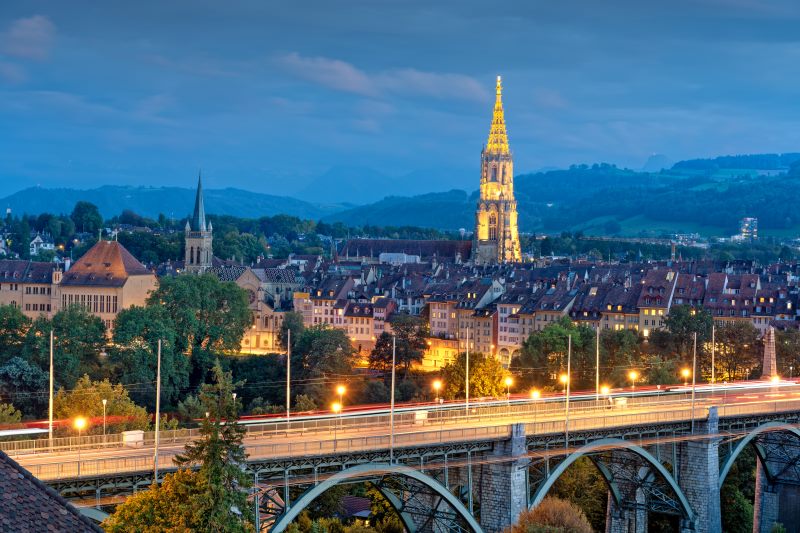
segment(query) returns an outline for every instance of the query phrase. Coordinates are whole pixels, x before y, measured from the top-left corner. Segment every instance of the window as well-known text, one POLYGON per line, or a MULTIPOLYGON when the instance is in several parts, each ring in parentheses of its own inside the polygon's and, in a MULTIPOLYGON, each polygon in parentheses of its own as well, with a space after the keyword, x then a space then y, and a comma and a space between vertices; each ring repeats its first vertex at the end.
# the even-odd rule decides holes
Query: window
POLYGON ((497 240, 497 216, 494 212, 489 215, 489 240, 497 240))

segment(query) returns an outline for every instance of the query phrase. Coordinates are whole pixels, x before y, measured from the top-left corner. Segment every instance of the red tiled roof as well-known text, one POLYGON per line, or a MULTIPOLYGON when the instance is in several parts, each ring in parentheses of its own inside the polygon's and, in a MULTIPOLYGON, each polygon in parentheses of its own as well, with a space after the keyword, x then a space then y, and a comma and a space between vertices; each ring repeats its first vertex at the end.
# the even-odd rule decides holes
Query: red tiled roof
POLYGON ((126 249, 117 241, 99 241, 77 261, 69 271, 63 276, 62 285, 82 285, 116 287, 123 286, 129 276, 153 274, 126 249))
POLYGON ((101 528, 84 516, 54 490, 43 483, 0 450, 0 531, 20 533, 37 532, 102 532, 101 528))

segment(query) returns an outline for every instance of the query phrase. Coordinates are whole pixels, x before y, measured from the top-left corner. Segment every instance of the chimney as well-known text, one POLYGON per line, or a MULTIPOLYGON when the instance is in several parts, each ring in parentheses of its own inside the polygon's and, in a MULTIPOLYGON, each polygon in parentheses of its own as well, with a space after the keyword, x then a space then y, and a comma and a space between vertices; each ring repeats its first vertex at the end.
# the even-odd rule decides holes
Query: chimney
POLYGON ((64 272, 68 272, 71 266, 71 260, 70 258, 66 258, 64 264, 64 272))

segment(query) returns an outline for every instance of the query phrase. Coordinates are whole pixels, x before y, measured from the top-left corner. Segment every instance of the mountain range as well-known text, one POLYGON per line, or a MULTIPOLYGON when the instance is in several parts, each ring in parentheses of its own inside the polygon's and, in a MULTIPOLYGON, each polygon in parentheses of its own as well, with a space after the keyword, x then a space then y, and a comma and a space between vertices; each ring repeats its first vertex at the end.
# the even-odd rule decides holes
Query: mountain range
MULTIPOLYGON (((577 165, 568 169, 537 172, 514 177, 521 231, 538 232, 582 231, 587 234, 656 236, 673 233, 695 233, 723 236, 735 233, 740 219, 746 216, 758 217, 761 234, 800 235, 800 218, 795 207, 800 201, 800 153, 728 156, 678 162, 669 168, 655 171, 636 171, 605 164, 577 165)), ((307 219, 341 222, 351 225, 416 226, 453 230, 472 228, 478 192, 455 189, 404 197, 402 180, 394 187, 383 187, 387 176, 362 169, 342 168, 330 172, 320 183, 308 185, 301 199, 234 189, 208 189, 204 193, 208 213, 253 218, 281 213, 307 219), (351 193, 350 203, 325 202, 325 191, 335 186, 338 190, 351 193), (365 189, 382 194, 381 199, 372 202, 360 193, 365 189)), ((189 215, 193 205, 195 189, 171 187, 137 187, 103 186, 90 190, 28 188, 0 200, 0 209, 5 205, 17 213, 69 213, 78 200, 95 203, 106 218, 127 209, 154 219, 160 212, 174 219, 189 215)), ((434 170, 415 175, 441 186, 449 180, 437 178, 434 170)), ((649 166, 656 168, 667 162, 663 156, 653 156, 649 166)))

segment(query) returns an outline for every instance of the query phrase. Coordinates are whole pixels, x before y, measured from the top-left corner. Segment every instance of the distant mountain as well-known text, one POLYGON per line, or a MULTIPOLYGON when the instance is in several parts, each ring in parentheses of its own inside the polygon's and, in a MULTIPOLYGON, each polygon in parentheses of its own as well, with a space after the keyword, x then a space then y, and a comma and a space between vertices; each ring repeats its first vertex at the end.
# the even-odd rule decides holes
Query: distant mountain
MULTIPOLYGON (((83 190, 66 188, 52 189, 33 187, 15 193, 0 200, 0 209, 11 208, 14 213, 38 214, 44 212, 69 214, 77 202, 83 200, 97 205, 102 215, 109 218, 129 209, 143 216, 154 218, 162 213, 171 218, 181 218, 190 214, 193 208, 195 189, 172 187, 131 187, 107 185, 93 189, 83 190)), ((317 219, 352 206, 348 205, 316 204, 289 197, 272 195, 231 188, 226 189, 204 189, 206 210, 212 214, 251 217, 271 216, 277 214, 287 214, 306 219, 317 219)))
POLYGON ((666 156, 662 154, 652 154, 645 163, 643 167, 642 166, 642 171, 647 172, 659 172, 664 169, 668 169, 672 167, 675 162, 671 160, 666 156))
POLYGON ((422 169, 401 175, 390 175, 372 168, 355 166, 338 166, 330 169, 298 191, 295 196, 314 202, 333 202, 338 203, 347 202, 358 205, 379 201, 387 196, 412 195, 443 191, 474 182, 474 178, 467 172, 452 168, 422 169))

